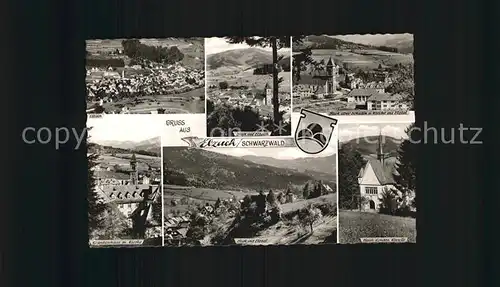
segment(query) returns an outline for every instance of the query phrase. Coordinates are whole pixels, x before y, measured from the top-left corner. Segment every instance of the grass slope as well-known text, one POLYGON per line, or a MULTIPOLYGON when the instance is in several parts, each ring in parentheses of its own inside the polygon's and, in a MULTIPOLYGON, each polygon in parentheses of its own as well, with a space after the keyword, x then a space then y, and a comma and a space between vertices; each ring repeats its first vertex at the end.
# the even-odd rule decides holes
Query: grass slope
POLYGON ((409 218, 373 213, 368 213, 352 211, 340 211, 339 222, 340 234, 339 238, 341 244, 346 244, 361 243, 360 238, 367 237, 407 237, 409 242, 416 243, 416 220, 413 218, 409 218))

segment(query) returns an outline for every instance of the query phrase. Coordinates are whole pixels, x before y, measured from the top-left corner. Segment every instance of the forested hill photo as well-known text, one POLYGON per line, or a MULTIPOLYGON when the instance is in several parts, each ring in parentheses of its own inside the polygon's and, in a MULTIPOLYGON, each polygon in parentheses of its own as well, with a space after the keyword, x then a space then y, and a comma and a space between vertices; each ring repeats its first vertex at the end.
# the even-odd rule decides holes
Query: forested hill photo
MULTIPOLYGON (((314 171, 302 172, 286 168, 279 168, 268 165, 256 163, 242 158, 199 149, 167 147, 163 149, 164 175, 165 183, 170 184, 177 185, 238 190, 252 192, 260 190, 277 189, 284 190, 290 186, 302 186, 307 182, 311 180, 321 180, 326 175, 314 171)), ((335 178, 333 171, 329 181, 322 181, 334 188, 335 184, 335 178)))

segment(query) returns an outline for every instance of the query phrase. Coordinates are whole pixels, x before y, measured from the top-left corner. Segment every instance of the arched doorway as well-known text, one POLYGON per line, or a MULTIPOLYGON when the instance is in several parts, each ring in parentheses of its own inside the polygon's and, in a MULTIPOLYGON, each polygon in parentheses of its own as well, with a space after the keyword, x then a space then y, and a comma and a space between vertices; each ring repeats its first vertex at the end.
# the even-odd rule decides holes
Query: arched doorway
POLYGON ((375 202, 372 200, 370 200, 369 203, 369 208, 374 210, 375 208, 375 202))

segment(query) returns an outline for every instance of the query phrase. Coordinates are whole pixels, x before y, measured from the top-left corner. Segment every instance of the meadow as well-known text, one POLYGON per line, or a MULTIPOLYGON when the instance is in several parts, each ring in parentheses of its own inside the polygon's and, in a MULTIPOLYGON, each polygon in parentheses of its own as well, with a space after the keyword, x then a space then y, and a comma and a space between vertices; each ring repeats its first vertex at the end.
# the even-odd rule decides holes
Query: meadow
POLYGON ((340 211, 339 220, 339 226, 340 232, 339 237, 340 243, 345 244, 362 243, 360 238, 367 237, 404 237, 408 238, 408 242, 416 243, 416 219, 412 218, 393 216, 375 213, 352 211, 340 211))
MULTIPOLYGON (((219 82, 227 82, 229 86, 246 86, 250 89, 258 89, 263 90, 267 82, 272 87, 272 75, 253 75, 253 69, 242 70, 236 69, 230 69, 230 72, 226 72, 227 67, 221 67, 221 68, 214 70, 207 71, 207 85, 209 86, 214 85, 218 88, 219 82), (224 71, 219 70, 224 68, 224 71)), ((278 76, 283 78, 283 82, 279 83, 279 92, 285 92, 290 93, 291 89, 291 72, 280 72, 278 76)))
POLYGON ((405 64, 413 63, 413 56, 410 54, 404 54, 375 50, 364 49, 352 50, 344 50, 322 49, 312 50, 312 58, 317 61, 325 60, 325 64, 330 57, 334 60, 347 65, 348 69, 355 70, 359 69, 366 70, 371 70, 376 69, 379 65, 386 66, 393 66, 400 63, 405 64))
POLYGON ((123 107, 127 107, 131 113, 148 114, 159 109, 165 109, 164 113, 167 114, 177 113, 175 114, 188 113, 204 113, 205 109, 204 88, 201 88, 183 93, 167 95, 148 96, 137 98, 126 98, 110 103, 104 103, 103 108, 108 112, 117 110, 123 107))

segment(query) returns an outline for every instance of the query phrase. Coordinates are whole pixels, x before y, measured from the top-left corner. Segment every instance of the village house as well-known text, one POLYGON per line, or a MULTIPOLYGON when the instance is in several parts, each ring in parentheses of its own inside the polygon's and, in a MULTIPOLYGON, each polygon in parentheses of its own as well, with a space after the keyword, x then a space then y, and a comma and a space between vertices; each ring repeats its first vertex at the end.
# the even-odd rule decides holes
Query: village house
MULTIPOLYGON (((160 196, 159 186, 154 186, 147 184, 143 184, 139 185, 118 185, 114 186, 110 185, 102 186, 97 186, 98 192, 104 196, 104 200, 106 204, 112 203, 116 205, 118 209, 125 217, 129 218, 135 210, 137 210, 144 201, 146 195, 152 201, 156 199, 157 196, 160 196)), ((147 219, 152 219, 152 209, 148 209, 147 219)))
POLYGON ((353 89, 347 94, 346 99, 347 97, 347 102, 351 103, 355 103, 357 105, 361 106, 365 106, 367 102, 367 101, 371 96, 376 95, 380 93, 383 93, 385 91, 382 89, 353 89))
POLYGON ((401 95, 397 94, 380 93, 378 94, 374 94, 368 98, 366 102, 367 106, 367 110, 386 110, 403 109, 407 109, 408 107, 406 104, 401 102, 403 98, 401 95))

